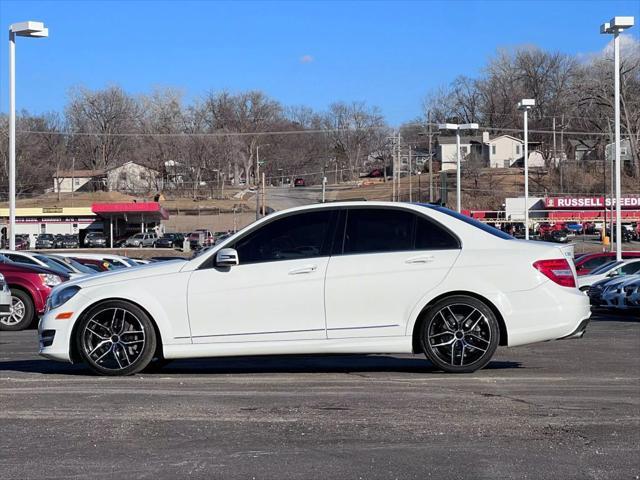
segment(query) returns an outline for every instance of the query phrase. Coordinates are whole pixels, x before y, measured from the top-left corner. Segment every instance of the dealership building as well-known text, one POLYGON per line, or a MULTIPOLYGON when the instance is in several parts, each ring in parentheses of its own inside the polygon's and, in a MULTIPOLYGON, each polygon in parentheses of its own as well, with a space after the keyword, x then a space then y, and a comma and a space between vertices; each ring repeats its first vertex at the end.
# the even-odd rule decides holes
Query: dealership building
MULTIPOLYGON (((612 207, 615 216, 615 200, 608 197, 598 196, 557 196, 553 197, 529 197, 528 207, 530 219, 534 222, 551 222, 574 221, 580 222, 591 221, 599 222, 611 218, 612 207)), ((503 211, 468 211, 469 215, 480 220, 491 222, 524 222, 525 197, 506 198, 503 211)), ((621 201, 621 214, 623 222, 640 222, 640 196, 622 196, 621 201)))
MULTIPOLYGON (((169 218, 168 212, 157 202, 122 202, 110 203, 94 203, 89 207, 60 207, 16 208, 16 234, 35 236, 42 233, 59 234, 78 234, 81 240, 89 231, 99 231, 114 239, 138 232, 161 229, 162 221, 169 218)), ((0 208, 0 227, 4 238, 8 230, 9 216, 9 208, 0 208)))

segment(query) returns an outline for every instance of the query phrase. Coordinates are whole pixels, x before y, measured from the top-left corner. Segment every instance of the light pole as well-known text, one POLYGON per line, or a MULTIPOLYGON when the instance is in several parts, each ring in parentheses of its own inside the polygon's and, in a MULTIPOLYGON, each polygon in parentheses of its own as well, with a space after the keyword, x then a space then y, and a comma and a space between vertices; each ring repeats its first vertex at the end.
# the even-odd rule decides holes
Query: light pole
POLYGON ((10 250, 15 250, 15 202, 16 176, 15 153, 15 43, 15 37, 18 36, 38 38, 43 38, 48 36, 48 30, 42 22, 27 21, 10 25, 9 32, 9 233, 9 246, 10 250))
POLYGON ((441 130, 456 130, 456 179, 457 211, 461 213, 461 157, 460 134, 460 130, 476 130, 480 127, 477 123, 463 124, 455 124, 448 123, 444 124, 439 124, 438 127, 441 130))
POLYGON ((525 196, 524 203, 525 225, 525 239, 529 241, 529 207, 528 203, 529 195, 529 186, 528 179, 529 181, 528 168, 528 110, 535 106, 535 99, 524 99, 517 103, 517 109, 523 111, 524 119, 524 180, 525 196))
MULTIPOLYGON (((256 157, 255 174, 256 196, 256 220, 260 219, 260 180, 259 171, 260 167, 259 154, 259 150, 261 146, 268 146, 271 144, 265 144, 261 145, 256 145, 256 157)), ((247 178, 247 188, 248 186, 249 178, 247 178)))
POLYGON ((621 201, 621 163, 620 150, 621 146, 620 133, 620 63, 619 40, 619 33, 634 26, 634 16, 618 16, 601 25, 600 30, 601 34, 614 34, 614 99, 615 141, 615 182, 616 198, 615 202, 616 212, 616 257, 619 262, 622 258, 622 248, 621 201))

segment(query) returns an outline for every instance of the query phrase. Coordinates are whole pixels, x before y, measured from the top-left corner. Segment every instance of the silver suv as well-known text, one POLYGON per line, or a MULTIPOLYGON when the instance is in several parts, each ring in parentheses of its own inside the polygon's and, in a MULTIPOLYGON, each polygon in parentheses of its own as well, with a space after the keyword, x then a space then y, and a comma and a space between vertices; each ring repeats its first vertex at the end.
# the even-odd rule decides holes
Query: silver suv
POLYGON ((155 247, 158 238, 156 234, 151 232, 145 233, 138 233, 128 238, 125 243, 125 246, 134 247, 155 247))

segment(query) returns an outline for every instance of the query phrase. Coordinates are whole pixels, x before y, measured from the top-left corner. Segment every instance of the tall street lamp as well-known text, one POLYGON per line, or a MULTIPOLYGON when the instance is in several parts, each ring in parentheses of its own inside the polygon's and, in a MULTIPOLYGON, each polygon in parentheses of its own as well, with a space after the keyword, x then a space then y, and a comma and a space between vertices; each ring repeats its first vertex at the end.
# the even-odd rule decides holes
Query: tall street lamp
MULTIPOLYGON (((256 150, 255 178, 256 190, 256 220, 259 220, 260 216, 260 174, 259 172, 260 168, 259 151, 260 147, 270 146, 270 144, 263 144, 261 145, 257 145, 256 150)), ((247 187, 249 179, 247 175, 247 187)))
POLYGON ((15 190, 16 176, 15 153, 15 37, 18 36, 38 38, 43 38, 48 36, 48 30, 42 22, 27 21, 10 25, 9 32, 9 233, 9 248, 15 251, 15 190))
POLYGON ((439 124, 438 127, 441 130, 456 130, 456 160, 457 164, 456 169, 457 207, 457 211, 461 213, 461 155, 460 134, 460 130, 476 130, 480 127, 477 123, 463 124, 457 124, 448 123, 444 124, 439 124))
POLYGON ((524 99, 517 103, 517 109, 523 111, 524 119, 524 178, 525 196, 524 203, 525 225, 525 239, 529 241, 529 190, 528 159, 528 110, 535 106, 535 99, 524 99))
POLYGON ((619 40, 619 33, 634 26, 634 16, 618 16, 613 18, 600 26, 600 34, 614 34, 614 91, 615 143, 615 182, 616 198, 615 202, 616 212, 616 257, 619 262, 622 258, 622 248, 621 201, 621 163, 620 150, 621 146, 620 121, 620 63, 619 40))

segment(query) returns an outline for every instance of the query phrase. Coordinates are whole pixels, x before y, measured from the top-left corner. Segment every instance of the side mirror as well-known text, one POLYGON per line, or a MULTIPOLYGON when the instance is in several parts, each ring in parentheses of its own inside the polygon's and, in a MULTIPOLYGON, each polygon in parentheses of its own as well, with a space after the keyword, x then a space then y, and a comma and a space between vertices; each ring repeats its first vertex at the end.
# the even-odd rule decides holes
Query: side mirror
POLYGON ((232 248, 223 248, 216 253, 215 263, 217 267, 228 267, 235 266, 239 264, 238 254, 236 250, 232 248))

